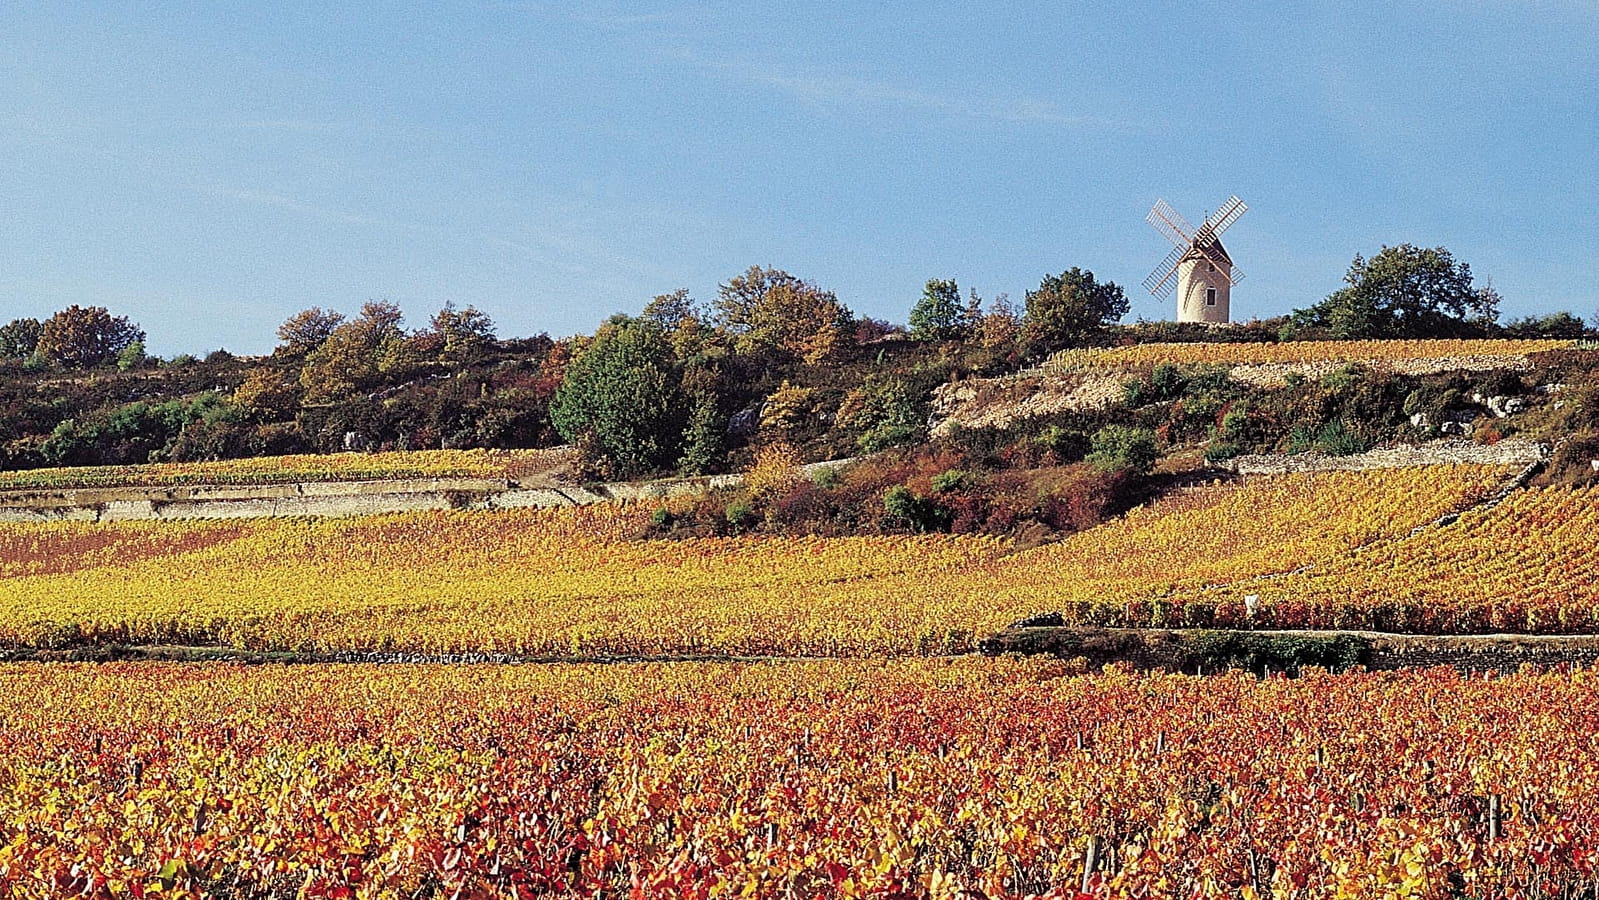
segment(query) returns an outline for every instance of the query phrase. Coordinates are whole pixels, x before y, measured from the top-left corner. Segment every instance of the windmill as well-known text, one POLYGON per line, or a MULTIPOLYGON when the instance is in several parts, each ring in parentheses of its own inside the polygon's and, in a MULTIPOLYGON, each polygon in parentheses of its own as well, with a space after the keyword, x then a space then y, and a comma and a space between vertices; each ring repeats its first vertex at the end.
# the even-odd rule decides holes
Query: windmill
POLYGON ((1156 297, 1168 299, 1175 288, 1177 295, 1177 322, 1226 323, 1230 321, 1230 287, 1243 277, 1219 240, 1219 235, 1245 212, 1248 207, 1234 195, 1195 229, 1162 199, 1156 201, 1146 220, 1173 244, 1174 248, 1144 281, 1144 286, 1156 297))

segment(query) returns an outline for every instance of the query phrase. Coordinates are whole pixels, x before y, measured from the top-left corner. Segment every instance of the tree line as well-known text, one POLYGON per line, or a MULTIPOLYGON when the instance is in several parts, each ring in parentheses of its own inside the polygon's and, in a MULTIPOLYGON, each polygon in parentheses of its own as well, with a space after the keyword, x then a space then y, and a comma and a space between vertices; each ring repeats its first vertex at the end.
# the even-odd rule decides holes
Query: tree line
POLYGON ((398 306, 374 300, 353 314, 309 308, 282 323, 272 355, 244 361, 218 350, 204 360, 149 358, 140 326, 101 307, 71 307, 43 320, 17 319, 0 327, 0 434, 5 467, 132 462, 374 448, 576 446, 594 477, 625 478, 672 471, 693 474, 721 471, 745 448, 776 440, 794 443, 812 457, 854 454, 925 440, 930 389, 955 377, 1004 372, 1073 346, 1151 339, 1259 340, 1490 335, 1581 336, 1586 325, 1568 312, 1498 325, 1499 295, 1446 250, 1402 244, 1353 261, 1342 287, 1320 302, 1280 318, 1222 330, 1154 323, 1118 325, 1131 309, 1123 288, 1077 266, 1045 277, 1017 305, 1002 295, 988 302, 948 277, 928 279, 902 326, 853 313, 831 290, 780 269, 755 266, 725 281, 705 304, 682 289, 654 297, 637 315, 617 314, 588 336, 501 339, 492 318, 473 307, 444 306, 420 329, 408 330, 398 306), (28 380, 39 373, 103 373, 115 370, 136 381, 137 391, 101 378, 28 380))

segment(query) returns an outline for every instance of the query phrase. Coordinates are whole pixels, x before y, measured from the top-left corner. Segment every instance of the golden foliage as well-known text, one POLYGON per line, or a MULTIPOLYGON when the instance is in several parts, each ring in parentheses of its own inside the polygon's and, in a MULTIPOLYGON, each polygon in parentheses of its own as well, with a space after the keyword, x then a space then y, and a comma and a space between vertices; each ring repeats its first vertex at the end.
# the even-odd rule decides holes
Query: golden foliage
POLYGON ((208 484, 238 485, 328 481, 357 481, 420 478, 516 478, 557 467, 567 461, 565 450, 496 450, 472 449, 293 455, 214 461, 115 466, 65 467, 0 472, 0 490, 57 489, 90 487, 157 486, 208 484))
POLYGON ((960 651, 1016 618, 1061 608, 1080 621, 1155 625, 1186 614, 1180 600, 1226 593, 1209 587, 1287 572, 1395 538, 1486 493, 1504 474, 1496 468, 1463 466, 1283 476, 1185 494, 1056 544, 1007 556, 1008 543, 994 538, 944 535, 848 538, 754 537, 637 542, 648 508, 603 506, 534 511, 411 513, 339 520, 254 520, 227 524, 164 522, 0 526, 0 557, 24 560, 0 577, 0 646, 173 642, 321 651, 509 652, 552 656, 722 653, 742 655, 864 655, 960 651))
POLYGON ((1086 371, 1171 363, 1182 365, 1257 365, 1297 363, 1346 362, 1378 364, 1409 360, 1465 359, 1500 357, 1522 357, 1531 353, 1568 348, 1574 344, 1568 340, 1448 340, 1424 340, 1304 341, 1273 343, 1248 342, 1152 343, 1121 347, 1066 350, 1054 355, 1046 365, 1061 371, 1086 371))

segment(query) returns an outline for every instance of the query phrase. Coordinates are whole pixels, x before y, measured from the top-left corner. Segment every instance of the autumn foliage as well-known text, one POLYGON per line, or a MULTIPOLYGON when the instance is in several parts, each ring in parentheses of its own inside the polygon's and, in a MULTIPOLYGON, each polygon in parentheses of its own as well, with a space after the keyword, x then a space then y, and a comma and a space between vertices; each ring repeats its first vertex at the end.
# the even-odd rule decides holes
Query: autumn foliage
POLYGON ((1337 898, 1560 897, 1599 878, 1591 788, 1599 773, 1587 736, 1599 727, 1599 691, 1592 671, 1468 680, 1448 670, 1301 678, 1076 675, 1064 664, 995 660, 511 667, 198 667, 175 665, 13 666, 0 675, 0 897, 494 898, 573 897, 1021 898, 1337 898))
MULTIPOLYGON (((1560 503, 1545 515, 1523 517, 1516 539, 1528 554, 1556 554, 1569 568, 1520 564, 1522 581, 1562 587, 1507 594, 1485 555, 1440 576, 1450 587, 1422 593, 1408 568, 1362 566, 1361 562, 1460 540, 1460 528, 1413 530, 1490 494, 1507 473, 1495 467, 1458 466, 1284 476, 1191 491, 1030 551, 1002 538, 937 534, 856 537, 754 536, 643 540, 651 508, 611 506, 493 512, 422 512, 349 519, 31 524, 0 527, 0 555, 15 561, 0 582, 0 647, 47 647, 172 642, 320 652, 499 652, 551 656, 702 654, 847 656, 962 651, 1013 620, 1058 609, 1072 622, 1102 625, 1293 627, 1371 626, 1379 610, 1397 608, 1435 630, 1471 609, 1472 592, 1543 615, 1588 604, 1591 587, 1567 573, 1587 571, 1599 527, 1575 532, 1563 524, 1582 508, 1585 492, 1533 492, 1518 503, 1560 503), (91 551, 114 534, 115 555, 91 551)), ((1458 554, 1487 553, 1473 537, 1459 545, 1458 554)))

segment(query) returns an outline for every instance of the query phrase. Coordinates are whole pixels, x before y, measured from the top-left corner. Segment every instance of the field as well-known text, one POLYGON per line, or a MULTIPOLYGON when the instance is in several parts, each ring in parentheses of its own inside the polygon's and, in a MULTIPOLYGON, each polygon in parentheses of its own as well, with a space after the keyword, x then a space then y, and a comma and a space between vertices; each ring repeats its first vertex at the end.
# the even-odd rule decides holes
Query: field
POLYGON ((1172 897, 1564 897, 1599 877, 1591 787, 1599 775, 1590 737, 1599 724, 1599 693, 1593 673, 1465 679, 1447 671, 1286 678, 1072 675, 1058 663, 972 660, 505 667, 204 667, 173 665, 9 666, 0 679, 0 897, 124 896, 475 897, 965 897, 1172 897))
MULTIPOLYGON (((962 652, 1011 621, 1051 609, 1097 624, 1245 624, 1244 587, 1264 598, 1249 624, 1285 623, 1295 600, 1259 580, 1304 569, 1334 577, 1338 562, 1409 547, 1408 532, 1490 493, 1508 473, 1497 467, 1455 466, 1281 476, 1187 492, 1056 544, 1016 554, 1002 539, 947 535, 818 539, 755 537, 638 542, 648 508, 607 506, 533 511, 412 513, 356 519, 34 524, 0 527, 0 648, 169 643, 328 653, 369 651, 480 652, 570 657, 643 655, 836 656, 962 652)), ((1328 594, 1327 608, 1357 609, 1328 594)), ((1463 581, 1482 573, 1465 569, 1449 576, 1463 581)))
POLYGON ((648 505, 405 514, 351 518, 0 525, 0 647, 15 649, 157 644, 406 657, 485 652, 589 660, 531 665, 12 663, 0 666, 0 900, 66 897, 401 898, 875 898, 901 900, 1145 898, 1593 898, 1599 890, 1599 824, 1589 787, 1598 781, 1599 671, 1466 678, 1450 670, 1281 676, 1087 673, 1082 662, 958 656, 1013 620, 1053 610, 1078 625, 1391 627, 1417 631, 1556 630, 1599 633, 1599 534, 1590 489, 1532 488, 1485 507, 1512 474, 1506 467, 1462 465, 1272 476, 1181 491, 1106 524, 1030 550, 987 536, 642 540, 648 505))
POLYGON ((0 490, 50 490, 115 487, 159 487, 185 485, 234 485, 431 478, 517 479, 547 472, 565 463, 566 453, 556 450, 431 450, 423 451, 295 455, 202 462, 166 463, 132 466, 61 467, 0 472, 0 490))

